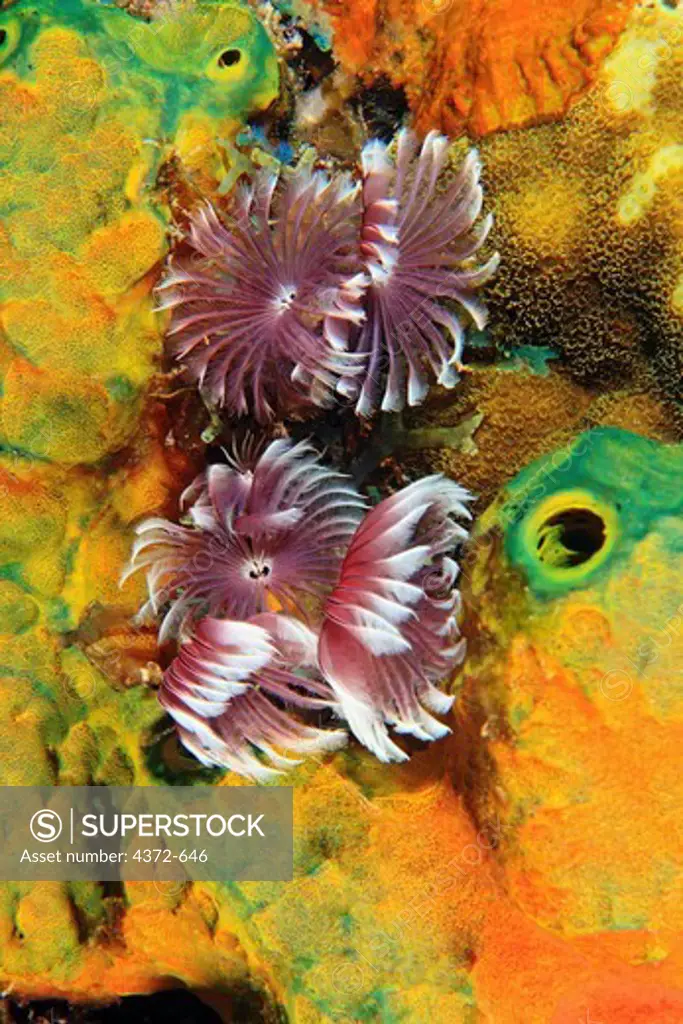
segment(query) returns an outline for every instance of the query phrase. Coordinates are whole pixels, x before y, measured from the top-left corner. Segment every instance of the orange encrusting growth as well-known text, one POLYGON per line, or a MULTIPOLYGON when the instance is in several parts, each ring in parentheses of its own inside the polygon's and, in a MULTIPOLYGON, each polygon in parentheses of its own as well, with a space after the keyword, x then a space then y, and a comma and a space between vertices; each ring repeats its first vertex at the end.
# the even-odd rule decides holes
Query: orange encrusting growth
POLYGON ((473 136, 561 117, 592 84, 603 59, 607 56, 625 25, 634 0, 551 0, 543 5, 514 0, 366 0, 312 0, 317 8, 326 11, 334 28, 334 54, 345 69, 370 81, 384 75, 396 86, 404 86, 419 131, 425 132, 434 127, 455 136, 467 130, 473 136))

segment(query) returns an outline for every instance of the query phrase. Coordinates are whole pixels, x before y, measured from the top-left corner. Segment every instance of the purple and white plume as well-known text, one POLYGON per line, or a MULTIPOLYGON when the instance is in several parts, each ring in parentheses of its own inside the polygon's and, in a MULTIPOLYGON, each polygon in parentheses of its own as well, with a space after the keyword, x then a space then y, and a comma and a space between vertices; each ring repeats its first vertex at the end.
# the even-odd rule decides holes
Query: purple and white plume
POLYGON ((366 504, 346 477, 321 465, 314 450, 307 444, 276 439, 258 458, 228 465, 211 465, 184 493, 181 500, 189 525, 182 525, 160 518, 147 519, 137 527, 137 537, 124 579, 140 569, 146 571, 149 597, 139 616, 157 615, 168 604, 160 630, 159 643, 179 635, 204 616, 244 619, 273 608, 274 604, 299 611, 306 596, 323 597, 335 586, 344 552, 362 517, 366 504))
POLYGON ((410 485, 369 511, 352 540, 342 567, 339 583, 325 605, 318 651, 318 663, 340 706, 340 713, 358 740, 383 761, 403 761, 408 755, 389 737, 388 725, 398 734, 410 734, 421 740, 436 740, 451 731, 429 713, 445 714, 454 701, 435 686, 463 659, 466 642, 460 638, 457 620, 461 600, 455 584, 459 569, 450 554, 468 535, 456 519, 471 519, 467 504, 472 496, 455 483, 440 476, 431 476, 410 485))
POLYGON ((292 172, 263 171, 236 193, 225 224, 209 202, 192 217, 188 240, 190 255, 175 256, 159 288, 160 308, 173 310, 167 340, 170 353, 183 364, 209 402, 237 416, 251 414, 261 423, 331 405, 336 393, 354 401, 357 414, 368 418, 378 408, 394 412, 424 400, 431 375, 445 388, 458 382, 465 333, 456 307, 466 311, 479 329, 484 327, 487 313, 475 293, 497 270, 497 254, 478 267, 473 260, 491 230, 491 215, 477 223, 482 209, 481 166, 475 149, 469 152, 458 174, 446 185, 443 180, 451 145, 446 137, 430 131, 419 151, 414 132, 399 132, 395 162, 382 142, 371 141, 362 152, 362 187, 343 174, 331 178, 302 165, 292 172))
POLYGON ((155 518, 140 525, 127 575, 142 568, 147 573, 149 600, 140 614, 165 612, 159 639, 179 638, 179 652, 164 677, 160 701, 176 722, 182 743, 202 761, 262 780, 290 763, 283 754, 337 749, 346 733, 315 728, 305 717, 308 711, 325 710, 344 720, 355 737, 382 761, 402 761, 408 756, 389 734, 409 734, 422 741, 438 740, 450 731, 436 716, 449 712, 453 699, 437 687, 463 659, 466 645, 459 632, 458 567, 452 556, 467 535, 469 493, 454 482, 437 475, 413 483, 366 513, 364 502, 345 477, 322 466, 308 444, 276 440, 260 456, 249 446, 228 465, 212 465, 186 490, 187 526, 155 518))
POLYGON ((175 259, 160 286, 160 308, 174 311, 167 337, 170 353, 183 364, 208 400, 236 416, 251 414, 261 423, 314 406, 331 404, 339 378, 344 374, 352 379, 365 360, 346 351, 350 331, 364 320, 361 298, 367 282, 359 248, 360 213, 358 186, 342 175, 330 180, 325 174, 300 167, 287 177, 262 170, 252 184, 239 189, 225 225, 209 203, 192 218, 189 236, 190 256, 175 259))
POLYGON ((203 764, 225 768, 258 781, 267 781, 298 762, 284 755, 283 751, 306 754, 336 750, 346 742, 345 730, 317 728, 302 721, 299 713, 336 709, 332 690, 320 680, 315 666, 316 638, 307 626, 290 617, 270 613, 253 617, 245 622, 207 618, 198 623, 191 639, 181 646, 179 653, 164 676, 159 696, 160 703, 176 722, 181 743, 203 764))
POLYGON ((482 207, 481 166, 475 149, 469 153, 454 180, 440 191, 440 178, 448 160, 449 140, 433 131, 427 135, 419 153, 415 134, 405 129, 398 136, 396 162, 391 162, 385 145, 375 140, 367 145, 362 154, 364 210, 361 247, 370 284, 365 295, 366 318, 355 335, 354 351, 367 359, 364 380, 349 376, 340 382, 338 392, 354 399, 357 414, 368 418, 379 405, 383 411, 400 411, 406 403, 412 406, 423 402, 428 389, 429 370, 440 385, 451 389, 459 379, 464 337, 462 322, 448 304, 463 307, 480 330, 486 325, 486 311, 474 294, 494 273, 499 261, 497 254, 477 268, 471 260, 483 244, 493 223, 490 214, 475 228, 482 207))

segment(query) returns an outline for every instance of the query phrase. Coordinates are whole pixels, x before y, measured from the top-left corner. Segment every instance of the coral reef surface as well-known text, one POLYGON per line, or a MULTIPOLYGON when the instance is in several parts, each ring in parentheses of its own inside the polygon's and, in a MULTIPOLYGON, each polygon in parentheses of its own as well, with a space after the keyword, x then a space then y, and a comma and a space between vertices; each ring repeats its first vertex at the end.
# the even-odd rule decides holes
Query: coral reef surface
POLYGON ((560 356, 564 367, 576 380, 602 390, 634 387, 681 402, 683 371, 683 205, 683 116, 683 21, 678 11, 648 6, 637 10, 591 93, 562 122, 494 136, 481 142, 487 195, 491 196, 503 269, 487 291, 492 338, 501 350, 509 352, 527 346, 546 347, 560 356))
MULTIPOLYGON (((411 760, 384 765, 352 740, 344 751, 312 758, 288 776, 295 790, 295 879, 289 883, 175 884, 5 883, 0 888, 0 981, 19 998, 63 998, 85 1004, 185 985, 216 1006, 226 1021, 676 1024, 683 1018, 681 743, 680 30, 674 10, 638 8, 611 56, 631 4, 577 0, 571 4, 315 4, 334 31, 334 54, 354 74, 384 76, 405 90, 421 130, 433 125, 485 134, 512 125, 538 126, 488 136, 480 146, 503 262, 492 292, 490 332, 467 338, 462 379, 453 391, 372 433, 342 418, 315 427, 333 450, 352 437, 373 499, 407 482, 405 478, 440 468, 479 494, 479 530, 462 570, 468 662, 449 683, 451 735, 432 745, 400 735, 411 760)), ((185 754, 156 697, 169 652, 131 619, 145 597, 136 576, 118 588, 137 524, 149 515, 178 519, 177 499, 209 457, 201 438, 207 421, 194 397, 161 371, 164 320, 153 313, 153 293, 175 229, 201 192, 218 202, 249 164, 237 137, 252 113, 264 110, 279 92, 275 47, 247 5, 199 0, 196 4, 135 5, 148 20, 92 0, 5 3, 0 10, 0 781, 5 784, 244 784, 185 754)), ((215 420, 203 438, 223 438, 215 420)))

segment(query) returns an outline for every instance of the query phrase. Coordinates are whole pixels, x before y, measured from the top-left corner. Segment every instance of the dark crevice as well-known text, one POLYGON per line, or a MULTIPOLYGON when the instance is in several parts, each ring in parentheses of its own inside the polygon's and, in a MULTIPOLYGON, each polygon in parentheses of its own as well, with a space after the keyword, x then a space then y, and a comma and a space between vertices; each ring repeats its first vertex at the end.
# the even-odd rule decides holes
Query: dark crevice
POLYGON ((228 68, 236 65, 242 60, 242 54, 240 50, 232 48, 234 49, 227 49, 221 53, 218 59, 218 63, 221 68, 228 68))
POLYGON ((537 546, 540 559, 557 567, 572 568, 586 563, 601 550, 605 542, 605 523, 599 515, 587 509, 571 508, 554 515, 547 520, 539 536, 537 546), (558 544, 562 555, 561 565, 558 564, 558 544), (548 542, 550 537, 555 540, 548 552, 548 542))

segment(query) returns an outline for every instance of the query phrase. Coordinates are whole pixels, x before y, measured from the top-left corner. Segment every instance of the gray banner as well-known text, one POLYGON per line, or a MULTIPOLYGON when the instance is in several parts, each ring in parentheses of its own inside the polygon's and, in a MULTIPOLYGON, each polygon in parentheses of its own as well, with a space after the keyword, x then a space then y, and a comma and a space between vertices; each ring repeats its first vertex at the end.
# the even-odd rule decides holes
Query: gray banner
POLYGON ((289 787, 198 787, 0 787, 0 881, 170 881, 199 880, 223 882, 238 880, 291 880, 293 852, 292 791, 289 787))

